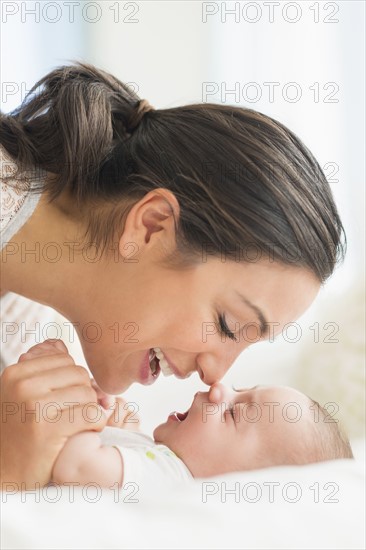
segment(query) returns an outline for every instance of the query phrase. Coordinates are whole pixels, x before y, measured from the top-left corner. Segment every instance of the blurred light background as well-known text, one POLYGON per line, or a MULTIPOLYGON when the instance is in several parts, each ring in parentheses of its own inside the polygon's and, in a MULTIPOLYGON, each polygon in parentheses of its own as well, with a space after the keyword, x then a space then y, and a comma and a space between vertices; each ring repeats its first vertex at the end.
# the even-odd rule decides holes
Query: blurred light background
MULTIPOLYGON (((294 385, 322 403, 336 402, 339 407, 338 415, 353 438, 362 438, 364 427, 364 242, 365 60, 364 25, 365 3, 360 1, 314 2, 221 2, 169 1, 123 2, 117 1, 81 2, 42 2, 20 1, 2 2, 1 108, 6 113, 19 105, 32 85, 54 67, 77 60, 92 63, 134 86, 141 98, 147 98, 156 109, 203 101, 240 105, 256 109, 284 123, 300 137, 315 155, 330 181, 348 237, 348 252, 346 260, 321 292, 315 303, 298 322, 301 332, 289 331, 285 338, 251 347, 239 357, 224 382, 244 387, 260 383, 294 385), (318 338, 313 324, 318 323, 318 338)), ((143 428, 148 433, 173 410, 183 411, 187 409, 195 392, 206 389, 197 376, 182 381, 161 377, 153 387, 132 386, 124 398, 139 405, 143 428)), ((67 342, 67 331, 63 337, 80 364, 85 364, 79 344, 67 342)))

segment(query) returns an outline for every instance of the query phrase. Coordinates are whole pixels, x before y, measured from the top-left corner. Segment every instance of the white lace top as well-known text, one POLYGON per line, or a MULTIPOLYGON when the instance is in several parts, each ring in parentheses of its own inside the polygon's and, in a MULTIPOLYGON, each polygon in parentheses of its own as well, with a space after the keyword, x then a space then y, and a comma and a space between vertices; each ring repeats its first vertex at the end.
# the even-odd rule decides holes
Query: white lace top
MULTIPOLYGON (((32 214, 40 198, 40 194, 30 193, 31 181, 29 172, 20 172, 16 163, 4 147, 0 143, 0 173, 1 195, 0 244, 0 251, 6 245, 32 214)), ((39 171, 39 179, 44 180, 46 173, 45 171, 39 171)))
MULTIPOLYGON (((51 336, 47 334, 46 327, 55 320, 56 312, 50 308, 19 295, 2 289, 5 293, 0 299, 1 341, 0 370, 18 361, 19 356, 33 345, 51 336)), ((4 147, 0 145, 0 200, 1 204, 0 229, 0 251, 6 245, 30 217, 35 209, 41 195, 30 193, 31 180, 35 177, 28 172, 20 172, 16 163, 4 147), (17 183, 17 189, 13 185, 17 183)), ((46 176, 46 171, 38 171, 37 176, 40 180, 46 176)), ((26 274, 26 264, 24 264, 24 271, 26 274)))

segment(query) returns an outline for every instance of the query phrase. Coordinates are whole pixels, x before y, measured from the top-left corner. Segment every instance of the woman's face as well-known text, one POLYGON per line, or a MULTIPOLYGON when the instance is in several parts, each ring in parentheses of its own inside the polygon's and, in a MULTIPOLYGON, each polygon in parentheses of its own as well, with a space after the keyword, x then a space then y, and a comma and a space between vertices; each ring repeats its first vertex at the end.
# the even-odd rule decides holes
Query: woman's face
POLYGON ((105 392, 115 394, 123 392, 134 382, 147 384, 160 382, 152 374, 156 360, 150 367, 149 353, 152 348, 160 348, 171 370, 178 377, 185 378, 196 371, 208 386, 220 380, 241 352, 253 343, 276 337, 287 323, 294 321, 311 305, 321 285, 313 274, 304 269, 264 259, 251 263, 237 262, 203 255, 201 262, 188 269, 174 270, 163 266, 161 260, 175 247, 174 224, 165 200, 154 192, 148 194, 129 213, 121 239, 107 262, 94 265, 85 284, 90 287, 85 294, 89 299, 80 307, 81 299, 72 315, 82 344, 86 360, 98 384, 105 392), (225 322, 232 335, 225 335, 225 322), (261 333, 261 324, 267 332, 261 333))

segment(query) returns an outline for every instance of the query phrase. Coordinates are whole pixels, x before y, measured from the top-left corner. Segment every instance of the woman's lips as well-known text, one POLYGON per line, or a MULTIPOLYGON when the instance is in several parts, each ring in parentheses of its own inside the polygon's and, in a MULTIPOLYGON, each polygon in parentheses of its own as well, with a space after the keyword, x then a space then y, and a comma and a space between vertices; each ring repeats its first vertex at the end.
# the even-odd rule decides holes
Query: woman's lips
POLYGON ((145 354, 140 367, 140 378, 139 380, 141 384, 146 385, 151 385, 156 381, 160 374, 161 370, 159 366, 157 366, 154 375, 152 372, 150 366, 150 348, 145 354))
MULTIPOLYGON (((150 366, 150 349, 146 351, 140 366, 140 373, 139 382, 145 385, 150 385, 154 383, 159 376, 161 371, 160 366, 157 365, 154 374, 152 372, 150 366)), ((184 379, 189 377, 193 373, 191 372, 184 374, 180 373, 179 371, 166 355, 162 350, 162 352, 167 362, 169 367, 173 373, 176 378, 180 379, 184 379)))

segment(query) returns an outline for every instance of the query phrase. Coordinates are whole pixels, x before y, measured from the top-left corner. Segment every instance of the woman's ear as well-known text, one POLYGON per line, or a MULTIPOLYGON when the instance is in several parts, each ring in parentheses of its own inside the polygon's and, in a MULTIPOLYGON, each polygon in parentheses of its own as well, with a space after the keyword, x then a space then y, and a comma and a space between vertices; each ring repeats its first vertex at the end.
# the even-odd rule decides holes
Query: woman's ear
POLYGON ((178 202, 174 195, 169 191, 165 189, 157 189, 149 192, 139 201, 133 206, 126 217, 126 219, 123 233, 119 241, 119 252, 124 259, 131 258, 131 250, 134 249, 134 256, 136 262, 138 257, 149 245, 154 244, 157 240, 162 241, 162 245, 165 251, 172 246, 175 247, 175 223, 179 215, 179 207, 178 202))
POLYGON ((169 224, 173 221, 168 218, 172 218, 172 212, 170 206, 166 203, 164 199, 160 198, 156 198, 151 200, 150 205, 146 208, 142 214, 142 224, 144 228, 145 236, 145 243, 151 242, 150 241, 152 234, 163 230, 166 226, 169 219, 169 224))

